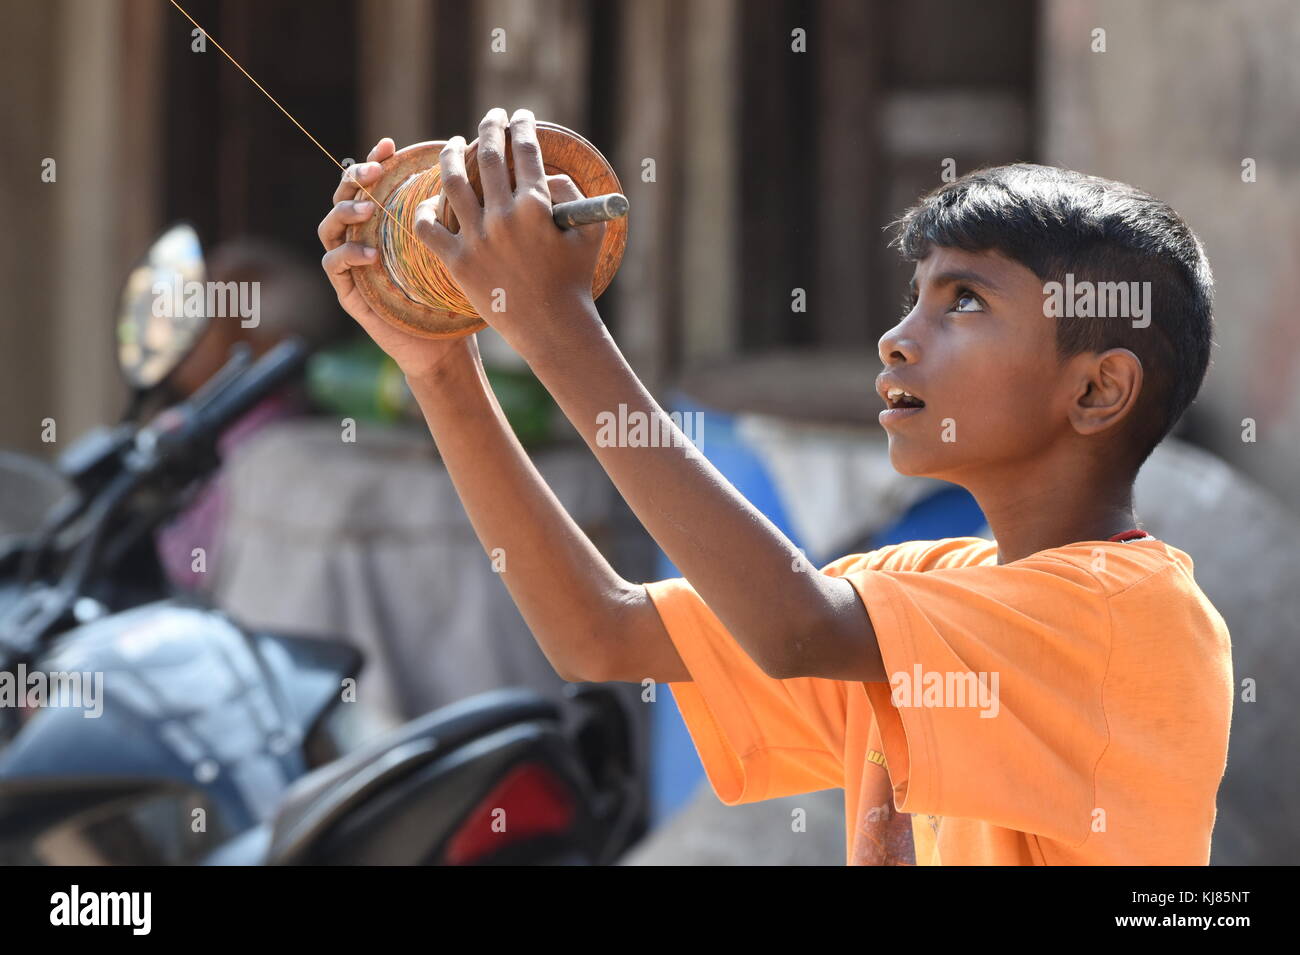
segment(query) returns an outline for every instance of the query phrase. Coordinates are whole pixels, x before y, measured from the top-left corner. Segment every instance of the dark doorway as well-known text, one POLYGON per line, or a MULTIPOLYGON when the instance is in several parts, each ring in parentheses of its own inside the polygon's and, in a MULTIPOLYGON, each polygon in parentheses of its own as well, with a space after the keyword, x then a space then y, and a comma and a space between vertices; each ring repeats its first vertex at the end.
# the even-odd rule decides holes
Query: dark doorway
POLYGON ((167 18, 164 31, 166 92, 163 142, 167 151, 163 210, 167 221, 186 219, 194 223, 207 247, 236 236, 251 234, 275 238, 307 254, 320 255, 314 227, 328 208, 329 196, 341 173, 318 147, 217 49, 218 42, 337 159, 358 158, 357 88, 357 5, 346 0, 261 0, 242 2, 191 0, 185 7, 209 33, 206 52, 194 52, 193 25, 178 13, 167 18))

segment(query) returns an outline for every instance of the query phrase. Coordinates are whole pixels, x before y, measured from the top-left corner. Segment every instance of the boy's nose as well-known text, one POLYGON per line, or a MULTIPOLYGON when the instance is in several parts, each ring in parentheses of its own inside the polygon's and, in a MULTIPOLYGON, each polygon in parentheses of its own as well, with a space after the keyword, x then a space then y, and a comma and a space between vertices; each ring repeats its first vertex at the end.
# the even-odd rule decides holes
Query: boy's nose
POLYGON ((898 364, 916 363, 919 351, 916 341, 907 332, 905 321, 900 323, 880 338, 878 345, 878 353, 882 363, 887 367, 898 364))

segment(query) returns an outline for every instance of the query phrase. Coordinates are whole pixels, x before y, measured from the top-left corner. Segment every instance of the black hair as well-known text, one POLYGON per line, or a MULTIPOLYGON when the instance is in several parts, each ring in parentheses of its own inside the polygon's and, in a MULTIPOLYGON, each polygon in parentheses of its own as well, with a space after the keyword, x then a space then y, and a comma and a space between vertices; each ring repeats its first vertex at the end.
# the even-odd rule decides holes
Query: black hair
POLYGON ((895 222, 893 244, 908 262, 923 259, 934 245, 972 251, 996 250, 1027 267, 1045 282, 1065 282, 1068 273, 1078 282, 1150 282, 1149 327, 1135 327, 1132 321, 1057 317, 1058 358, 1121 347, 1130 349, 1143 363, 1144 381, 1129 431, 1138 467, 1172 429, 1197 394, 1208 370, 1213 331, 1213 279, 1203 246, 1184 220, 1168 204, 1132 186, 1056 167, 1020 163, 977 170, 930 192, 895 222))

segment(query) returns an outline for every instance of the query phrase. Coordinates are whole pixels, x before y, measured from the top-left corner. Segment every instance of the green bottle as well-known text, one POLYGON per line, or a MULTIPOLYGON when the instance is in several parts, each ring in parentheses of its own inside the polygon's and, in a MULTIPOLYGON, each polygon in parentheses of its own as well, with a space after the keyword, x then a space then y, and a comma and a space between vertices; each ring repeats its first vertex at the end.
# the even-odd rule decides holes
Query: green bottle
MULTIPOLYGON (((315 352, 309 361, 307 369, 307 388, 312 401, 320 408, 356 419, 389 423, 405 420, 421 421, 421 413, 404 377, 394 362, 368 338, 361 338, 315 352)), ((526 367, 501 367, 484 362, 486 374, 507 419, 522 443, 529 447, 546 443, 554 437, 554 425, 557 409, 546 390, 526 367)))

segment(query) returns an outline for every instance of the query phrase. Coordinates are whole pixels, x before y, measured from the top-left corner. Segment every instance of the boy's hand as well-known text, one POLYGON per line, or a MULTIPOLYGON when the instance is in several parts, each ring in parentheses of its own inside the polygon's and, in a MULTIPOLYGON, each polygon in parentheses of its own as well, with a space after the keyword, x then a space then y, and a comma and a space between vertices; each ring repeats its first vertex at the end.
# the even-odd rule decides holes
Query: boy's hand
POLYGON ((561 230, 551 217, 552 203, 583 198, 570 177, 546 175, 532 112, 519 108, 509 120, 516 186, 512 193, 505 158, 506 112, 495 107, 480 122, 477 159, 485 201, 481 207, 466 177, 464 161, 465 141, 461 136, 451 139, 440 155, 442 196, 421 204, 416 213, 416 235, 440 258, 481 317, 527 358, 527 342, 545 334, 546 323, 572 313, 572 306, 590 302, 593 277, 605 229, 604 223, 561 230), (450 204, 460 227, 454 235, 437 221, 443 196, 450 204))
POLYGON ((318 234, 326 253, 322 260, 322 266, 334 287, 341 305, 397 364, 408 379, 418 379, 431 374, 452 354, 477 359, 477 349, 473 335, 454 339, 429 340, 412 335, 388 324, 373 311, 357 289, 351 273, 352 268, 379 267, 377 249, 346 240, 347 225, 366 221, 376 214, 384 214, 359 190, 357 182, 369 188, 379 179, 381 162, 395 153, 395 143, 385 136, 370 152, 365 163, 355 164, 347 169, 333 197, 334 206, 318 226, 318 234))

